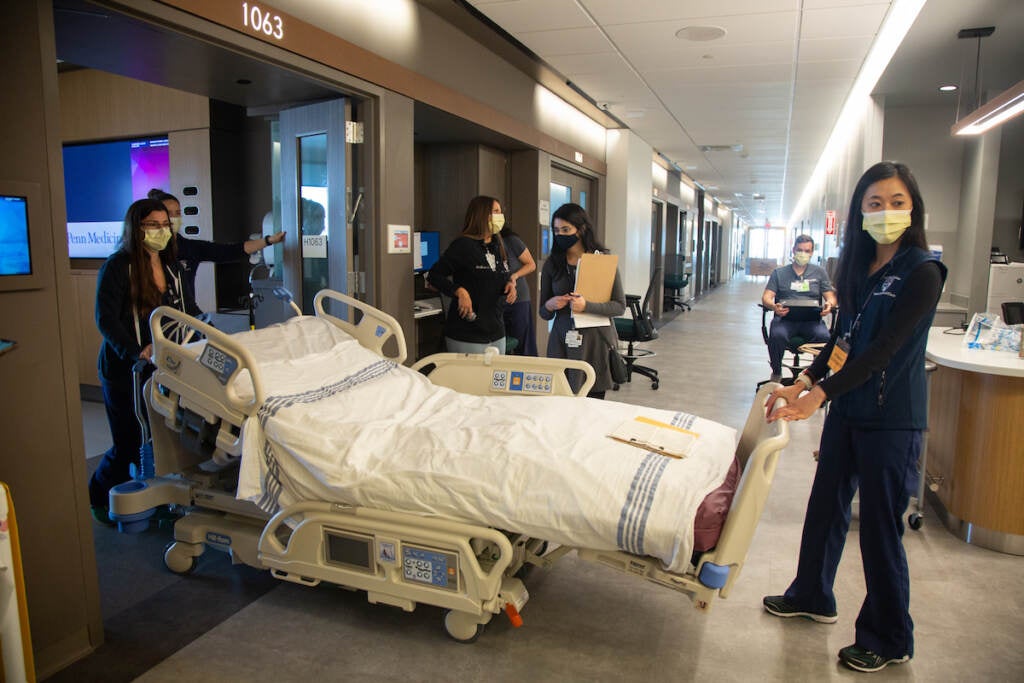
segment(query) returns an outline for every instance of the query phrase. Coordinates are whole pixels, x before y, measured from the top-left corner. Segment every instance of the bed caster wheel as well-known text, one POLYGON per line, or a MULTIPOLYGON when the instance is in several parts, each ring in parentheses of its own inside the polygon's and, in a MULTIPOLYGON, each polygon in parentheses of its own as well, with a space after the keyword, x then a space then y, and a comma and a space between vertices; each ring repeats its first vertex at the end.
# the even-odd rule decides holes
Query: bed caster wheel
POLYGON ((620 387, 621 386, 617 383, 613 383, 612 388, 613 391, 619 391, 620 387))
POLYGON ((448 610, 445 616, 444 623, 447 634, 454 640, 460 643, 467 644, 474 643, 483 631, 484 625, 476 622, 476 618, 472 615, 452 610, 448 610))
POLYGON ((922 527, 923 523, 923 518, 922 514, 918 512, 913 512, 908 517, 908 524, 912 530, 918 530, 922 527))
POLYGON ((163 559, 167 569, 176 574, 188 574, 194 571, 197 566, 197 558, 186 552, 185 549, 176 542, 172 542, 166 546, 163 559))
POLYGON ((659 387, 659 383, 658 381, 654 381, 651 386, 652 390, 657 390, 659 387))

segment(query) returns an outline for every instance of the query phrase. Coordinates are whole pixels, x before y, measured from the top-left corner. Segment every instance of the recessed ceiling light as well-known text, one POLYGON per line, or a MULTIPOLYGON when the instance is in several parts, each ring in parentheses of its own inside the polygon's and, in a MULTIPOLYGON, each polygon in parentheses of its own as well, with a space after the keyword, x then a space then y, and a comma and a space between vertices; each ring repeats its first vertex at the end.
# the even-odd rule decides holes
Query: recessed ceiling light
POLYGON ((706 188, 707 190, 714 191, 719 189, 719 186, 713 185, 710 185, 706 186, 706 188))
POLYGON ((943 85, 938 88, 939 91, 944 92, 953 92, 957 90, 959 86, 953 85, 943 85))
POLYGON ((675 33, 676 37, 682 40, 698 42, 705 42, 720 39, 726 35, 726 29, 716 26, 696 26, 687 26, 680 29, 675 33))
POLYGON ((646 115, 646 110, 642 108, 635 108, 631 109, 627 109, 624 114, 624 118, 631 119, 635 119, 642 118, 646 115))

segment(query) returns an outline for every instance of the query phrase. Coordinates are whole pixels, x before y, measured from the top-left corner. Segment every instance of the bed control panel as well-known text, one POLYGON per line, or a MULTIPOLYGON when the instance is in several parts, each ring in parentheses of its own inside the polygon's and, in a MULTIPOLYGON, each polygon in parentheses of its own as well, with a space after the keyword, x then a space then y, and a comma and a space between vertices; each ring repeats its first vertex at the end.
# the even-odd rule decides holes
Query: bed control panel
POLYGON ((492 375, 491 392, 499 392, 541 394, 552 394, 553 377, 552 373, 546 373, 512 370, 494 369, 492 375))
POLYGON ((459 591, 459 577, 458 556, 454 553, 426 547, 407 544, 402 544, 402 576, 405 581, 422 584, 453 591, 459 591))

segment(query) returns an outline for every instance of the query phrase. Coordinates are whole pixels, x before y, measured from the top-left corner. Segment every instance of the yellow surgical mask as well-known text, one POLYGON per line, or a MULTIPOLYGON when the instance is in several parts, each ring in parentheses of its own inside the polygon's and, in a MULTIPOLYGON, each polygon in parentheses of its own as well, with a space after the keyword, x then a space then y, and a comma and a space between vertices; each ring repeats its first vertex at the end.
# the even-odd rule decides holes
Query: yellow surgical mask
POLYGON ((493 234, 498 234, 503 229, 505 222, 505 218, 503 214, 494 214, 492 213, 489 221, 491 230, 493 234))
POLYGON ((811 254, 806 252, 801 251, 799 252, 793 252, 793 261, 796 265, 801 266, 805 266, 809 263, 811 258, 811 254))
POLYGON ((144 231, 143 244, 150 249, 157 252, 162 251, 167 245, 171 237, 171 228, 161 228, 156 230, 148 230, 144 231))
POLYGON ((863 213, 863 228, 878 244, 891 244, 897 241, 911 224, 911 210, 885 210, 876 212, 863 213))
POLYGON ((179 215, 178 217, 170 217, 171 229, 176 236, 179 232, 182 224, 182 219, 179 215))

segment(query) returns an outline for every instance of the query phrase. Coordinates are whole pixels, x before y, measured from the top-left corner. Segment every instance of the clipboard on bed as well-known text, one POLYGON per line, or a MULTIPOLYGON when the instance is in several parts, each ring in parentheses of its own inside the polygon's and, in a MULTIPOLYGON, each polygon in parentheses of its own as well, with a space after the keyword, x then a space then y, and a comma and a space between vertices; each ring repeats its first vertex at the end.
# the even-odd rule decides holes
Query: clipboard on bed
POLYGON ((676 459, 682 459, 688 455, 694 444, 699 437, 698 433, 642 416, 638 416, 633 419, 622 423, 608 436, 613 439, 676 459))
MULTIPOLYGON (((585 301, 597 303, 605 303, 610 300, 617 268, 618 256, 612 254, 590 253, 584 253, 580 258, 577 265, 574 291, 584 297, 585 301)), ((606 326, 611 324, 609 318, 605 316, 583 313, 572 313, 576 328, 606 326)))

